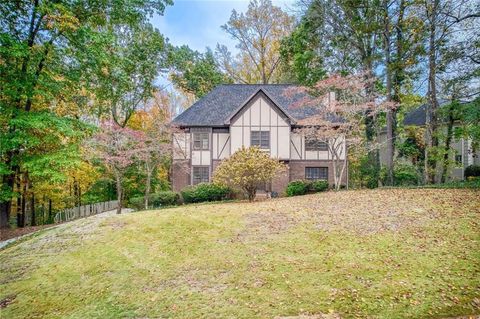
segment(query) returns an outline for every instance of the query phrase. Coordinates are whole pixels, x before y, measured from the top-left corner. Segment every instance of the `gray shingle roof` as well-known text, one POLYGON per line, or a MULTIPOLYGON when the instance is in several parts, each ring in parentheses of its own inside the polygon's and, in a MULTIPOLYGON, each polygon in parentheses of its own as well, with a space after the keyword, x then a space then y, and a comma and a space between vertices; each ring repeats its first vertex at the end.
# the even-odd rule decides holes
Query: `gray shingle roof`
POLYGON ((227 84, 225 85, 219 85, 206 95, 193 104, 192 106, 176 117, 171 123, 182 126, 224 126, 229 117, 261 89, 269 97, 289 116, 297 120, 303 119, 316 113, 315 107, 307 107, 295 108, 291 106, 296 102, 304 98, 305 94, 297 94, 292 97, 285 96, 285 90, 296 85, 282 84, 227 84))
POLYGON ((426 109, 427 105, 423 105, 419 107, 406 114, 404 120, 404 125, 409 125, 420 126, 425 125, 426 119, 426 109))
MULTIPOLYGON (((419 107, 413 110, 406 114, 403 123, 407 126, 421 126, 425 125, 426 121, 426 114, 427 106, 428 105, 424 104, 419 107)), ((449 102, 445 100, 439 100, 439 107, 442 107, 449 104, 449 102)))

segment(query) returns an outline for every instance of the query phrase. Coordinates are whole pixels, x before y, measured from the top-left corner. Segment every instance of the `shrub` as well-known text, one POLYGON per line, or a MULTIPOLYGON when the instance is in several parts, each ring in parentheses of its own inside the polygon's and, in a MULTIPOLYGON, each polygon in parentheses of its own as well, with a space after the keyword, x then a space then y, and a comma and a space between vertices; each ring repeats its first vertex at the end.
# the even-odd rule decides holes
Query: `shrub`
POLYGON ((178 204, 180 199, 180 195, 176 192, 170 191, 162 191, 150 195, 149 200, 150 204, 154 207, 168 206, 172 206, 178 204))
POLYGON ((316 180, 318 181, 311 182, 309 186, 310 186, 309 189, 311 192, 319 192, 327 190, 329 186, 328 181, 324 180, 316 180))
POLYGON ((138 197, 133 197, 129 199, 128 203, 128 207, 132 208, 136 210, 140 210, 144 209, 144 196, 136 196, 138 197))
POLYGON ((295 196, 302 195, 306 194, 309 189, 309 181, 298 180, 297 181, 293 181, 288 184, 287 187, 286 192, 287 196, 295 196))
MULTIPOLYGON (((180 200, 180 196, 177 192, 169 191, 164 191, 155 193, 149 195, 149 206, 153 208, 158 208, 164 206, 172 206, 178 204, 180 200)), ((135 197, 129 198, 128 205, 130 208, 134 208, 136 210, 140 210, 145 209, 144 196, 139 196, 135 197)))
POLYGON ((308 193, 314 193, 323 191, 327 190, 329 186, 328 181, 324 180, 311 181, 305 180, 297 180, 289 183, 287 186, 286 192, 287 196, 293 196, 304 195, 308 193))
POLYGON ((398 186, 419 185, 418 184, 420 180, 420 176, 415 167, 416 166, 404 164, 397 164, 394 169, 394 175, 395 185, 398 186))
MULTIPOLYGON (((415 166, 408 164, 396 163, 394 169, 394 186, 413 186, 418 185, 421 180, 421 177, 415 166)), ((380 175, 381 180, 384 185, 388 185, 387 169, 384 167, 382 167, 380 175)))
POLYGON ((480 165, 471 165, 467 167, 466 166, 465 172, 465 176, 466 178, 473 177, 480 177, 480 165))
POLYGON ((247 194, 249 201, 254 200, 258 184, 261 183, 270 182, 275 176, 286 168, 284 164, 275 159, 271 158, 269 154, 256 147, 251 147, 247 148, 243 147, 237 151, 230 157, 222 161, 215 171, 214 177, 214 181, 220 184, 241 189, 247 194))
POLYGON ((218 201, 223 200, 228 198, 231 191, 228 187, 212 183, 202 183, 192 186, 188 186, 181 190, 182 197, 185 203, 195 203, 209 201, 218 201))

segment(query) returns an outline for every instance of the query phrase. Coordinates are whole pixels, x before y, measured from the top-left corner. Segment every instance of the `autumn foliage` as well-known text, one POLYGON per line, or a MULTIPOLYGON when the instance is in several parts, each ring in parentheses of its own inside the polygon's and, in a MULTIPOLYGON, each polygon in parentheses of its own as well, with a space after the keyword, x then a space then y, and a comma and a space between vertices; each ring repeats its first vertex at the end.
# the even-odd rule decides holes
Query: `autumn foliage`
POLYGON ((216 170, 213 178, 215 183, 223 184, 234 188, 238 188, 244 191, 250 202, 254 200, 257 188, 260 183, 266 183, 271 181, 275 175, 285 169, 285 165, 281 163, 277 160, 270 157, 269 154, 261 150, 257 147, 251 147, 247 148, 243 147, 237 151, 229 158, 223 161, 216 170))

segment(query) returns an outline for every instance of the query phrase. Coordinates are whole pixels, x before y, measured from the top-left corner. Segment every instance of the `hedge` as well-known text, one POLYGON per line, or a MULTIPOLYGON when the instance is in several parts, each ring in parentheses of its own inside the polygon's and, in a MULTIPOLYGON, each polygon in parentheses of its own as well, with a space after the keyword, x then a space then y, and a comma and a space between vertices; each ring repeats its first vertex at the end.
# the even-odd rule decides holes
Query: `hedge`
MULTIPOLYGON (((180 196, 179 193, 171 191, 164 191, 155 193, 149 195, 149 208, 157 208, 165 206, 171 206, 179 204, 180 200, 180 196)), ((144 196, 140 196, 136 197, 130 198, 128 203, 129 207, 133 208, 137 210, 141 210, 145 208, 144 205, 144 196)))
POLYGON ((314 193, 324 191, 328 189, 328 181, 324 180, 311 181, 305 180, 298 180, 288 183, 286 191, 287 196, 293 196, 304 195, 308 193, 314 193))
POLYGON ((469 165, 465 170, 465 178, 474 177, 480 177, 480 165, 469 165))
POLYGON ((188 186, 181 190, 181 194, 184 202, 187 203, 194 203, 210 201, 219 201, 227 199, 231 193, 230 187, 223 186, 211 183, 202 183, 192 186, 188 186))

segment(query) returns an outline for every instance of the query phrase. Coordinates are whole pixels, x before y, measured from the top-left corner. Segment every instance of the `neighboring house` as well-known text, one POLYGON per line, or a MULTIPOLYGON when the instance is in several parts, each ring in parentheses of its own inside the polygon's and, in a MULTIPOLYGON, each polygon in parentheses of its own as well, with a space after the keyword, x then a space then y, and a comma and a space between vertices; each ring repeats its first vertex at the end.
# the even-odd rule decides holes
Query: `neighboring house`
MULTIPOLYGON (((453 164, 448 169, 448 180, 463 180, 465 168, 473 164, 480 165, 480 150, 474 151, 472 148, 472 141, 464 138, 456 139, 453 137, 450 148, 451 149, 450 160, 453 164)), ((427 106, 423 105, 408 113, 405 117, 403 123, 405 127, 425 127, 426 119, 426 112, 427 106)), ((380 161, 384 166, 386 162, 386 147, 381 147, 380 156, 380 161)), ((386 135, 385 131, 381 133, 379 138, 381 145, 385 145, 386 135)), ((443 161, 438 166, 437 178, 439 178, 443 169, 443 161)), ((447 131, 446 124, 440 124, 440 128, 444 130, 444 134, 447 131)), ((440 107, 447 105, 447 102, 441 102, 440 107)))
MULTIPOLYGON (((174 119, 172 124, 179 128, 173 135, 173 149, 172 182, 174 190, 179 190, 188 185, 211 181, 215 169, 223 159, 227 158, 241 147, 257 146, 269 153, 273 157, 289 165, 288 173, 279 175, 269 185, 259 186, 262 190, 283 193, 289 181, 300 179, 324 179, 333 184, 332 158, 324 142, 308 140, 294 130, 298 127, 298 121, 316 114, 317 109, 312 107, 293 107, 294 103, 302 100, 306 95, 298 94, 288 98, 284 92, 292 85, 250 85, 232 84, 218 86, 174 119)), ((344 184, 348 181, 345 173, 344 184)))

